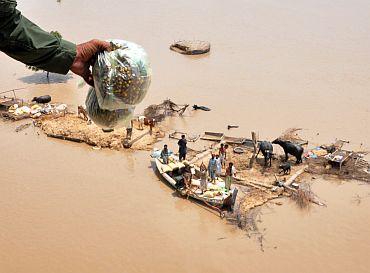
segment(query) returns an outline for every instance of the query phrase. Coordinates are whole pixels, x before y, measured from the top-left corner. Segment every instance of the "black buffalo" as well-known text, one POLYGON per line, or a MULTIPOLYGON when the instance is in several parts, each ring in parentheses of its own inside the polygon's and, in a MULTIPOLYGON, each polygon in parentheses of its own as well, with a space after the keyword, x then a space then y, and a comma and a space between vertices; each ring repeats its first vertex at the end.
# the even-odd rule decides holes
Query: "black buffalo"
POLYGON ((34 97, 32 101, 32 102, 41 103, 49 103, 51 100, 51 96, 47 95, 43 95, 45 96, 34 97))
POLYGON ((269 166, 271 166, 271 162, 273 154, 273 147, 271 143, 267 141, 262 141, 259 146, 259 149, 256 156, 256 158, 261 151, 265 159, 265 166, 267 166, 267 162, 269 161, 269 166))
POLYGON ((290 174, 291 170, 291 164, 289 162, 285 162, 279 165, 279 170, 280 168, 279 174, 283 172, 285 174, 290 174))
POLYGON ((285 159, 287 162, 288 158, 288 154, 290 154, 296 157, 296 162, 297 164, 302 163, 302 155, 304 150, 303 147, 297 144, 295 144, 289 141, 285 141, 280 139, 276 139, 271 143, 280 145, 283 149, 285 154, 285 159))

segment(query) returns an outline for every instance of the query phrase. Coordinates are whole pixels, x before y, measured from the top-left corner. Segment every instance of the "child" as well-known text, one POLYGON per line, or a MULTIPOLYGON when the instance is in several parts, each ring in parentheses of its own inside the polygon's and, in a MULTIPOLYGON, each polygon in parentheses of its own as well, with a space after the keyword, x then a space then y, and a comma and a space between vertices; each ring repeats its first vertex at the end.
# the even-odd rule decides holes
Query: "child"
POLYGON ((235 176, 236 172, 235 167, 234 167, 232 162, 230 162, 228 168, 227 166, 226 170, 225 189, 230 190, 233 179, 235 176))

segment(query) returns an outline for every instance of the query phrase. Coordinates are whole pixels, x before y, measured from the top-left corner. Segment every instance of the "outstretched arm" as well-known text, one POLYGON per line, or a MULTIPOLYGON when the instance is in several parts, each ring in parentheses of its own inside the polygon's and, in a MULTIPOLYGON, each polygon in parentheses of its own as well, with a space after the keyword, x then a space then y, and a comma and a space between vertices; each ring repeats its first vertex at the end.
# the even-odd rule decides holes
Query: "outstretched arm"
POLYGON ((16 8, 17 4, 15 0, 0 0, 0 50, 9 56, 23 63, 51 72, 63 74, 67 74, 74 61, 76 54, 76 45, 63 39, 59 39, 47 32, 43 30, 23 16, 16 8))
POLYGON ((47 71, 62 74, 67 74, 69 70, 82 77, 91 85, 93 84, 90 68, 92 58, 100 51, 106 50, 111 46, 107 42, 96 40, 91 41, 77 46, 73 43, 56 37, 40 28, 25 17, 16 9, 17 3, 15 0, 0 0, 0 50, 9 56, 25 64, 47 71))

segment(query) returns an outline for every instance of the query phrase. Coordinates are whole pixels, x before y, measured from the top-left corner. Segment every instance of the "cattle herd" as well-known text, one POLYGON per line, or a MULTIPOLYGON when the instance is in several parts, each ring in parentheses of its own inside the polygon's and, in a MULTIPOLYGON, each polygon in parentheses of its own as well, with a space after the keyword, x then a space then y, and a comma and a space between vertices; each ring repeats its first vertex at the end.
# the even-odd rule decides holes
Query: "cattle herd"
POLYGON ((265 161, 265 166, 269 165, 270 167, 271 165, 271 161, 274 154, 273 151, 273 145, 271 144, 276 144, 281 146, 283 148, 285 155, 285 160, 286 162, 280 165, 279 168, 284 174, 286 174, 290 173, 291 166, 289 162, 287 162, 288 160, 289 155, 295 156, 296 160, 296 164, 298 164, 302 163, 302 155, 304 150, 303 147, 297 144, 284 140, 277 138, 279 139, 275 139, 272 143, 268 141, 261 141, 259 147, 259 149, 256 156, 261 152, 263 154, 265 161))

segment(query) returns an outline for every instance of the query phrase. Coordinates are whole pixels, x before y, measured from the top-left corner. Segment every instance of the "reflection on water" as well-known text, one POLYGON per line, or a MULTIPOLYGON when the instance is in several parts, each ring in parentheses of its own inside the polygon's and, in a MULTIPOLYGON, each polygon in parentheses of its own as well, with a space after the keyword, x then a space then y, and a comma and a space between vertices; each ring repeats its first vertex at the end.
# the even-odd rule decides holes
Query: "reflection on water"
POLYGON ((66 75, 62 75, 53 73, 50 73, 48 77, 46 72, 38 72, 27 76, 20 77, 18 80, 24 83, 31 84, 47 84, 54 83, 52 84, 61 83, 65 83, 72 78, 72 74, 70 73, 66 75))

